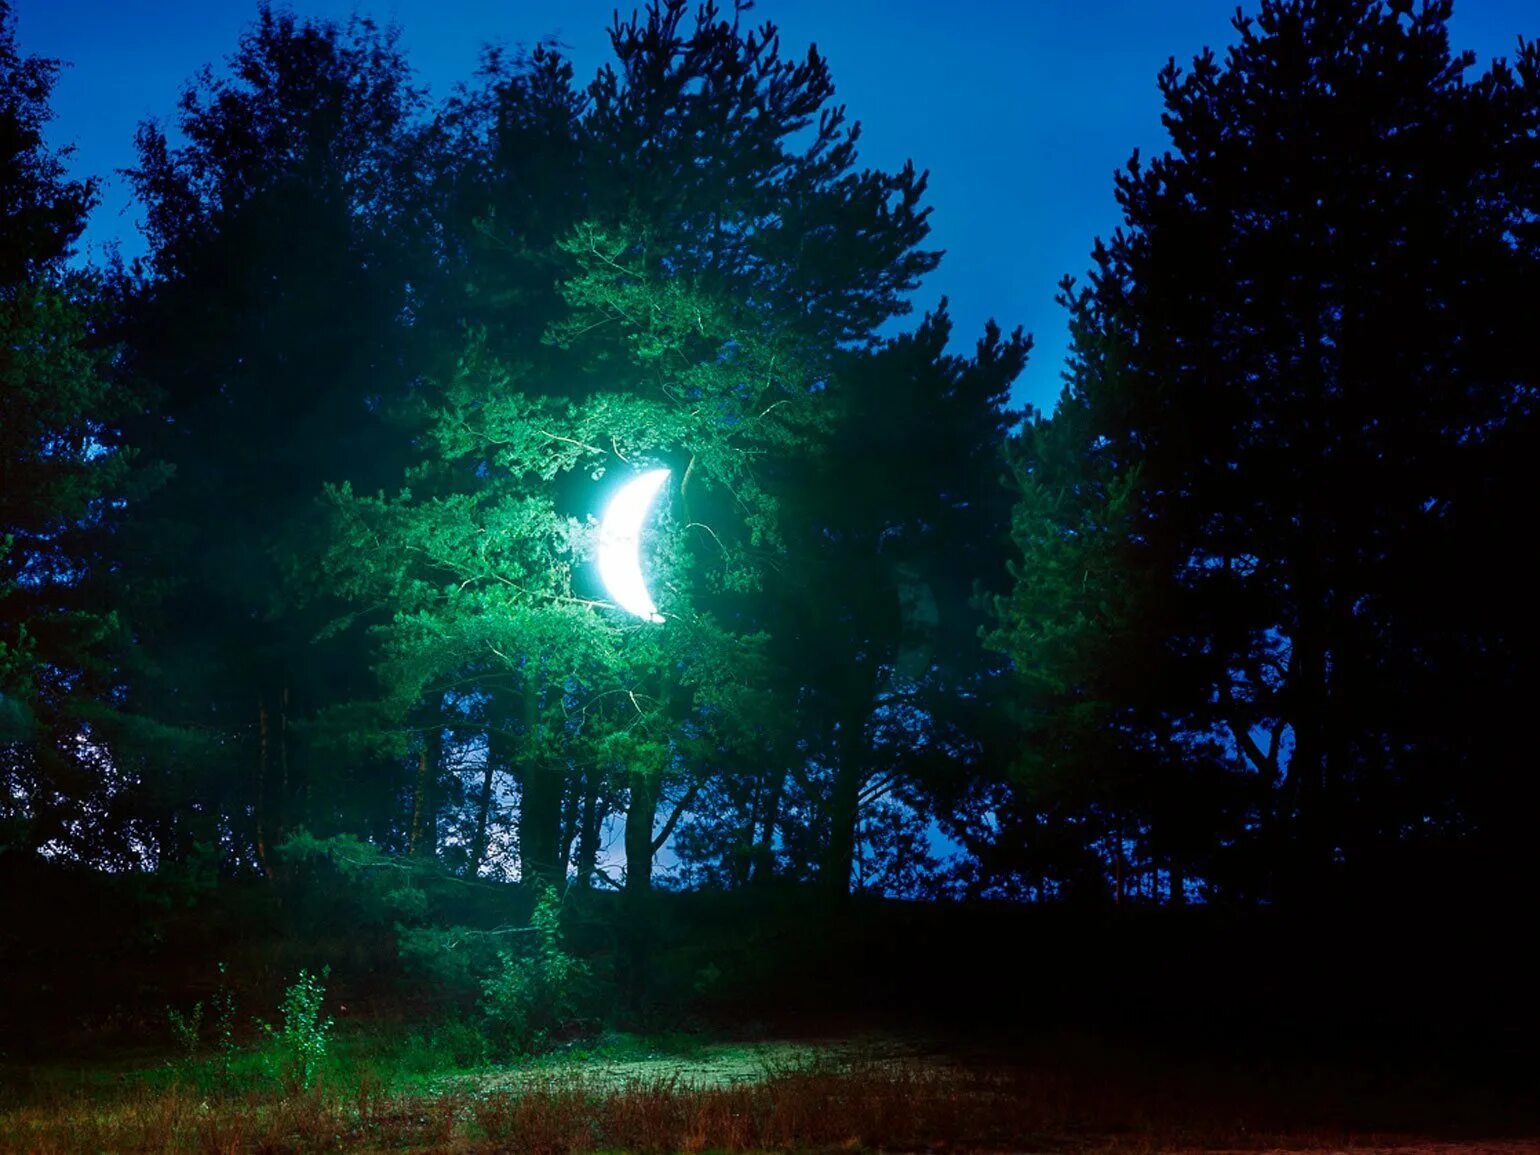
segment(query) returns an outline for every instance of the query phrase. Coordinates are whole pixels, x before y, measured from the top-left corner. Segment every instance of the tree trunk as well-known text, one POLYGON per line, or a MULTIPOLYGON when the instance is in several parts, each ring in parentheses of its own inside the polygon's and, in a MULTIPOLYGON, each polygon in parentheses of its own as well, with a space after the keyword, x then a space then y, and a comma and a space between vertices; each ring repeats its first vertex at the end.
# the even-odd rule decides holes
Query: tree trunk
MULTIPOLYGON (((1314 605, 1302 607, 1301 620, 1291 656, 1291 687, 1296 704, 1293 719, 1295 742, 1288 769, 1289 796, 1294 806, 1297 882, 1309 892, 1318 892, 1330 862, 1330 840, 1325 821, 1327 743, 1324 692, 1326 662, 1324 641, 1314 623, 1314 605)), ((1300 591, 1307 596, 1315 595, 1312 585, 1300 591)))
POLYGON ((413 858, 417 855, 422 813, 425 805, 427 766, 426 748, 419 748, 412 798, 412 806, 409 820, 408 843, 408 856, 413 858))
POLYGON ((760 827, 753 849, 753 858, 750 879, 751 884, 761 884, 773 879, 776 867, 774 840, 779 825, 782 796, 786 775, 784 770, 778 770, 772 777, 760 822, 760 827))
POLYGON ((596 871, 602 818, 599 805, 599 796, 603 780, 601 772, 592 767, 584 775, 582 804, 576 856, 576 874, 575 885, 582 890, 590 889, 596 871))
POLYGON ((527 881, 540 881, 558 884, 564 872, 559 852, 562 821, 562 782, 559 773, 546 760, 538 759, 525 767, 520 801, 519 834, 521 877, 527 881))
POLYGON ((629 894, 650 890, 654 856, 653 833, 659 796, 659 776, 632 769, 628 774, 629 804, 627 811, 624 834, 626 865, 625 892, 629 894))
POLYGON ((469 872, 471 877, 478 876, 487 851, 489 818, 492 803, 496 765, 492 749, 492 743, 489 741, 484 764, 481 793, 478 800, 477 823, 472 849, 469 872))
POLYGON ((289 686, 283 686, 280 695, 279 738, 280 774, 279 811, 277 825, 277 836, 280 842, 288 830, 291 805, 289 770, 288 722, 289 694, 289 686))
POLYGON ((557 847, 557 860, 562 864, 564 877, 572 858, 573 847, 576 841, 581 820, 581 784, 576 780, 569 782, 564 781, 561 788, 562 802, 562 812, 561 825, 557 847))
POLYGON ((259 697, 259 752, 254 810, 255 824, 255 844, 260 867, 270 882, 274 876, 269 861, 266 842, 266 801, 270 740, 269 717, 264 697, 259 697))
POLYGON ((848 718, 840 723, 839 754, 830 801, 830 838, 822 869, 822 884, 829 894, 837 898, 848 896, 855 859, 860 792, 865 779, 864 724, 851 722, 848 718))
POLYGON ((424 732, 423 741, 419 750, 408 849, 409 856, 433 857, 437 853, 437 810, 436 787, 442 752, 442 733, 437 716, 424 732))
POLYGON ((650 920, 648 916, 654 851, 653 832, 662 777, 633 769, 628 772, 629 799, 624 830, 626 869, 620 928, 619 986, 624 1005, 634 1013, 641 1009, 642 999, 648 984, 647 967, 650 950, 650 920))
POLYGON ((740 888, 748 883, 757 851, 757 839, 760 817, 760 790, 757 786, 752 792, 748 818, 737 843, 731 850, 728 871, 732 889, 740 888))
POLYGON ((539 741, 539 687, 531 672, 526 677, 523 693, 524 730, 528 751, 525 759, 519 810, 519 842, 521 879, 528 882, 558 884, 564 880, 565 862, 559 861, 558 846, 561 838, 563 777, 559 767, 543 756, 539 741))

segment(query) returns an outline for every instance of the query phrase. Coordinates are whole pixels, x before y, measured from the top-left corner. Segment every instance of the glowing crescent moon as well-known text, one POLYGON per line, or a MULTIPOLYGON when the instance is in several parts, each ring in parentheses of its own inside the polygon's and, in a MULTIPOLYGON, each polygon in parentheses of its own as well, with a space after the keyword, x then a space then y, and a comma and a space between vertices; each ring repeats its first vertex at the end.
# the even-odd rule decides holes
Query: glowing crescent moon
POLYGON ((603 514, 599 530, 598 561, 599 574, 612 599, 623 609, 643 619, 654 622, 664 622, 646 587, 640 565, 640 542, 642 526, 657 495, 671 473, 669 469, 657 469, 639 475, 626 483, 613 498, 603 514))

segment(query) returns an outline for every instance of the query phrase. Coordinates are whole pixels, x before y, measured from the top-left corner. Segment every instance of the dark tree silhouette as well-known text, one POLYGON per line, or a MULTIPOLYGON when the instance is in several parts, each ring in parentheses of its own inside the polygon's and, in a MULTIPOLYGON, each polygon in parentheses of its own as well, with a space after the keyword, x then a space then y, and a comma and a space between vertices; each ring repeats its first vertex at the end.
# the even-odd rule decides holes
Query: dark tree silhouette
POLYGON ((1053 684, 1057 708, 1096 722, 1070 744, 1075 764, 1132 765, 1154 752, 1163 766, 1177 744, 1197 760, 1222 759, 1266 789, 1242 848, 1266 846, 1264 873, 1318 892, 1334 871, 1372 869, 1403 846, 1496 835, 1520 778, 1514 697, 1534 616, 1530 600, 1505 587, 1504 536, 1493 532, 1491 483, 1534 438, 1535 365, 1525 332, 1536 287, 1534 140, 1537 53, 1533 44, 1474 80, 1447 44, 1448 3, 1430 3, 1401 20, 1377 3, 1266 2, 1256 18, 1237 17, 1239 41, 1222 63, 1209 52, 1160 76, 1174 151, 1146 165, 1136 156, 1116 184, 1125 225, 1098 251, 1089 287, 1069 296, 1078 347, 1061 416, 1069 431, 1034 431, 1023 445, 1031 524, 1018 524, 1020 590, 1003 617, 1010 652, 1053 684), (1109 629, 1128 644, 1076 643, 1060 654, 1057 639, 1109 629))
POLYGON ((61 154, 47 149, 42 138, 58 62, 21 54, 16 44, 9 6, 0 3, 0 817, 0 854, 8 848, 119 867, 131 860, 140 793, 114 771, 103 747, 119 685, 112 660, 125 636, 108 591, 117 550, 112 533, 121 502, 154 482, 154 471, 135 468, 121 426, 141 402, 113 370, 98 278, 66 266, 95 198, 95 182, 67 179, 61 154))
POLYGON ((368 486, 391 475, 406 447, 383 419, 413 377, 415 356, 407 326, 411 272, 427 247, 416 230, 418 118, 423 105, 392 34, 361 18, 344 27, 262 8, 223 74, 205 70, 180 99, 177 145, 154 123, 140 128, 134 183, 147 209, 148 266, 125 324, 129 365, 164 398, 144 438, 176 471, 160 498, 136 511, 130 555, 145 662, 132 683, 136 706, 171 728, 155 737, 155 757, 180 769, 162 852, 179 859, 198 841, 223 844, 238 862, 272 869, 271 852, 288 828, 303 824, 322 830, 373 822, 383 838, 394 815, 399 777, 377 761, 361 765, 324 746, 304 725, 363 679, 360 655, 312 643, 335 607, 301 598, 321 546, 317 499, 324 481, 349 478, 368 486), (237 832, 233 842, 218 833, 226 822, 237 832))

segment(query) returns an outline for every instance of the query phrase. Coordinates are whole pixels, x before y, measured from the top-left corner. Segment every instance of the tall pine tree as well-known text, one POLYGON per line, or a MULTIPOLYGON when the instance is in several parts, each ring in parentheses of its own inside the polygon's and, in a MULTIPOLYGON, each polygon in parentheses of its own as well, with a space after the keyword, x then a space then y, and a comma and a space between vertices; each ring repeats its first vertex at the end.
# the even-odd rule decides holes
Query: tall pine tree
POLYGON ((136 863, 141 782, 115 764, 103 745, 121 683, 117 664, 125 628, 109 594, 114 560, 113 532, 124 502, 153 484, 155 472, 137 468, 123 433, 141 401, 115 369, 100 278, 70 267, 69 260, 96 196, 95 183, 68 178, 63 153, 47 148, 43 135, 59 63, 20 52, 9 5, 0 3, 0 819, 0 850, 23 850, 117 866, 136 863))
MULTIPOLYGON (((427 700, 442 727, 444 694, 522 697, 531 704, 510 728, 507 775, 519 798, 519 842, 526 872, 567 869, 544 853, 563 811, 590 813, 607 775, 625 799, 627 889, 646 892, 656 851, 704 776, 762 746, 795 697, 778 697, 761 675, 763 614, 754 601, 768 571, 788 563, 782 482, 822 450, 839 366, 891 316, 935 257, 916 248, 924 235, 923 179, 911 169, 889 174, 855 168, 856 131, 828 101, 833 89, 822 57, 782 58, 774 27, 751 28, 709 5, 691 18, 684 3, 667 3, 612 28, 616 60, 581 95, 568 88, 569 70, 547 51, 512 69, 489 69, 492 90, 453 109, 476 143, 455 194, 482 189, 485 209, 460 213, 476 230, 450 254, 481 254, 467 269, 473 292, 463 356, 424 393, 427 458, 397 499, 338 494, 344 547, 338 551, 339 577, 360 600, 383 596, 392 618, 378 627, 397 717, 427 700), (671 467, 671 531, 658 562, 665 626, 629 623, 595 603, 590 520, 606 484, 658 463, 671 467), (555 161, 572 186, 552 190, 553 170, 521 162, 521 149, 555 161), (540 345, 524 338, 530 317, 543 319, 540 345), (518 306, 505 317, 485 310, 491 301, 518 306)), ((490 771, 471 788, 484 799, 495 795, 490 771)))
MULTIPOLYGON (((1024 672, 1050 667, 1077 702, 1105 702, 1113 719, 1141 706, 1133 746, 1182 741, 1197 759, 1225 762, 1263 790, 1236 849, 1268 847, 1266 870, 1233 879, 1234 887, 1313 890, 1344 870, 1363 877, 1413 849, 1473 838, 1497 846, 1515 776, 1512 703, 1534 617, 1527 599, 1489 576, 1505 570, 1506 535, 1494 531, 1490 488, 1534 437, 1535 363, 1527 348, 1526 317, 1536 286, 1534 150, 1536 47, 1522 45, 1517 63, 1467 78, 1472 58, 1449 51, 1445 1, 1403 11, 1372 2, 1266 1, 1255 17, 1236 17, 1237 43, 1222 62, 1210 52, 1160 75, 1173 151, 1145 165, 1136 156, 1116 182, 1125 225, 1096 253, 1091 282, 1072 313, 1082 356, 1073 366, 1059 430, 1032 446, 1026 469, 1050 485, 1067 452, 1085 462, 1066 489, 1030 490, 1018 524, 1023 586, 1005 612, 1003 639, 1024 672), (1083 558, 1118 557, 1131 597, 1134 668, 1155 654, 1163 702, 1122 678, 1096 618, 1066 666, 1054 649, 1079 633, 1098 565, 1080 595, 1068 589, 1083 558), (1108 374, 1084 350, 1116 349, 1122 362, 1108 374)), ((1085 758, 1109 737, 1101 720, 1078 741, 1085 758)))
POLYGON ((140 128, 134 182, 145 209, 149 255, 125 325, 129 364, 163 399, 142 437, 176 472, 157 500, 135 511, 130 557, 143 663, 131 684, 135 707, 166 725, 145 753, 175 770, 172 826, 163 835, 166 855, 182 857, 198 842, 221 846, 232 867, 273 869, 272 849, 292 827, 345 828, 394 811, 396 778, 387 764, 352 761, 322 743, 308 724, 324 706, 351 695, 365 676, 361 656, 313 641, 335 608, 308 598, 307 582, 325 546, 319 499, 325 481, 384 479, 404 460, 405 440, 385 420, 417 371, 409 327, 412 279, 427 247, 416 221, 422 100, 392 32, 359 18, 345 25, 305 20, 263 5, 224 69, 204 69, 179 100, 174 136, 153 122, 140 128))

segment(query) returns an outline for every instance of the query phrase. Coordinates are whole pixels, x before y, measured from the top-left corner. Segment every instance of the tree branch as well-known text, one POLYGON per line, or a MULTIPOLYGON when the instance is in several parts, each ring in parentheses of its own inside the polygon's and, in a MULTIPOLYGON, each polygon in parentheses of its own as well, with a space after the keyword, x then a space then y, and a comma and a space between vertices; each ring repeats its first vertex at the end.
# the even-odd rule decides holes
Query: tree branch
POLYGON ((703 784, 699 779, 690 788, 675 808, 671 816, 665 823, 660 833, 652 842, 652 851, 655 855, 660 850, 672 833, 683 814, 693 803, 703 784))

